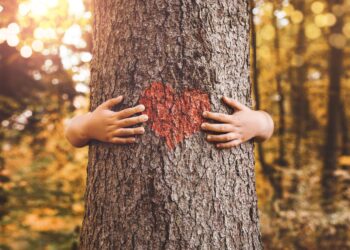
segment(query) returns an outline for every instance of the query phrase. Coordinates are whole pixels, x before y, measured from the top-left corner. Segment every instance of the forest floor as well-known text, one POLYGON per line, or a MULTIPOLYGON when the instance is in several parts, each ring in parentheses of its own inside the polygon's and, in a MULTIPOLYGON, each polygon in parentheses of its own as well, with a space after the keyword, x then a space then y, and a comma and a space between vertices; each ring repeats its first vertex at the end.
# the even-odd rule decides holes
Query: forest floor
MULTIPOLYGON (((334 198, 334 202, 331 212, 325 212, 321 205, 321 187, 320 183, 322 162, 322 157, 314 147, 321 147, 321 142, 315 146, 315 138, 310 138, 309 143, 305 142, 301 152, 303 152, 301 161, 304 164, 298 170, 292 166, 284 167, 273 166, 279 169, 282 177, 281 185, 282 189, 282 197, 273 201, 272 194, 274 192, 271 185, 267 186, 268 181, 261 171, 261 167, 257 156, 257 189, 259 201, 259 206, 262 236, 265 249, 274 250, 284 250, 289 249, 294 250, 304 249, 310 250, 314 249, 331 250, 335 250, 350 249, 350 214, 349 210, 350 204, 350 189, 348 183, 350 179, 349 171, 349 166, 343 166, 343 170, 339 170, 337 173, 338 196, 334 198)), ((272 148, 267 150, 276 155, 272 148)))

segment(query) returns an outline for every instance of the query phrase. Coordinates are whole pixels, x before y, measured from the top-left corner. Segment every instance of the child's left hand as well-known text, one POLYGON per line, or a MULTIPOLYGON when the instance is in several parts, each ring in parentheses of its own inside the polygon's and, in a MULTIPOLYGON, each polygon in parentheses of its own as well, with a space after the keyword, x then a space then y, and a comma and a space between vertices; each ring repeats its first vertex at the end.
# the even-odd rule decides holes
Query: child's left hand
POLYGON ((263 111, 258 111, 252 110, 248 107, 230 98, 223 97, 223 100, 227 105, 236 110, 232 115, 221 113, 217 113, 205 111, 202 116, 204 117, 221 123, 210 123, 206 122, 201 125, 202 129, 213 133, 209 133, 206 138, 210 142, 216 143, 217 148, 228 148, 236 146, 253 138, 263 141, 271 137, 274 128, 273 121, 270 115, 263 111))

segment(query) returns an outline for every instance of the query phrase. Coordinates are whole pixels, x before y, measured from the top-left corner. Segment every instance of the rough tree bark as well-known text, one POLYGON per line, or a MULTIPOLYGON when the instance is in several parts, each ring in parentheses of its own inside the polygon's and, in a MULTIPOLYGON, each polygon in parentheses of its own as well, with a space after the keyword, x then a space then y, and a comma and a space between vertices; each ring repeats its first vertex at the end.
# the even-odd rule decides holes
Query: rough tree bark
POLYGON ((150 119, 146 126, 146 133, 133 145, 123 146, 94 142, 90 143, 86 198, 86 208, 80 242, 80 249, 261 249, 255 186, 253 145, 249 142, 230 150, 219 150, 205 141, 203 133, 199 131, 202 109, 230 112, 219 100, 224 95, 233 97, 250 106, 249 55, 249 9, 248 0, 242 1, 235 0, 211 1, 187 0, 128 1, 114 0, 99 1, 94 0, 94 20, 93 59, 91 67, 91 111, 106 99, 122 94, 126 98, 121 108, 134 105, 140 102, 145 104, 150 119))

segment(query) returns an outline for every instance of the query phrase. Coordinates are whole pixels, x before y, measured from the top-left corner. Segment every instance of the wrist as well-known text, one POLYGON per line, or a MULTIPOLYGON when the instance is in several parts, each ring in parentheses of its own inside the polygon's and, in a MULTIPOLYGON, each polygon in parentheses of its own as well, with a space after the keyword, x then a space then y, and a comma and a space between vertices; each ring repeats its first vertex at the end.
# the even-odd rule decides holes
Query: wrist
POLYGON ((272 119, 269 114, 268 114, 264 111, 257 110, 259 111, 256 111, 255 110, 258 121, 258 128, 255 137, 258 141, 264 141, 270 138, 272 134, 273 130, 273 123, 272 119))
POLYGON ((92 139, 90 133, 90 128, 92 117, 91 119, 92 114, 93 113, 89 112, 85 114, 84 115, 84 116, 81 122, 82 122, 81 127, 81 139, 85 140, 89 140, 92 139))

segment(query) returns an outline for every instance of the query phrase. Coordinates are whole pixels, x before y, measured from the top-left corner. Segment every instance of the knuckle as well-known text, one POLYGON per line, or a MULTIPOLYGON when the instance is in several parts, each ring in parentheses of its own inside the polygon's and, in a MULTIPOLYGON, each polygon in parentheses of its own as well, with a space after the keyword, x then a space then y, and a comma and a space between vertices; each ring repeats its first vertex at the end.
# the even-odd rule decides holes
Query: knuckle
POLYGON ((126 113, 129 117, 131 115, 136 111, 135 108, 129 108, 125 110, 125 115, 126 113))

